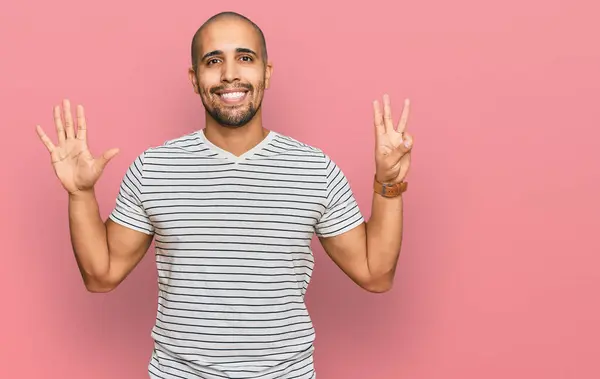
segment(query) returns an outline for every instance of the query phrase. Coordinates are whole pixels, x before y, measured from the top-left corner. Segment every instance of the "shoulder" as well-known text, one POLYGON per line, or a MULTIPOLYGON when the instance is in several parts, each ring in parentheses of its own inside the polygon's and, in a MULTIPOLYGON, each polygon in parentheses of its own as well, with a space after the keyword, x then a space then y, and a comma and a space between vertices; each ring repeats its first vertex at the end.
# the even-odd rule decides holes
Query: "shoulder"
POLYGON ((202 140, 199 136, 197 131, 164 141, 163 143, 151 146, 142 151, 136 158, 136 161, 142 164, 150 162, 159 162, 167 159, 171 162, 170 158, 183 158, 191 155, 199 157, 207 155, 207 149, 202 140))
POLYGON ((203 144, 203 142, 199 135, 199 131, 196 131, 177 137, 165 141, 161 144, 149 147, 144 151, 144 155, 148 156, 149 155, 159 153, 168 153, 197 152, 203 144))
POLYGON ((343 170, 331 156, 320 147, 303 142, 289 136, 281 135, 280 133, 280 139, 287 147, 286 151, 295 156, 301 155, 300 160, 304 162, 318 162, 318 169, 319 173, 329 185, 336 185, 340 180, 345 182, 347 179, 343 170), (314 157, 309 160, 305 159, 306 156, 314 157))
POLYGON ((142 174, 145 166, 150 162, 162 163, 160 162, 165 159, 181 157, 191 153, 196 153, 203 150, 202 147, 202 142, 197 136, 197 132, 193 132, 188 134, 168 140, 162 143, 148 147, 139 153, 135 157, 129 168, 131 170, 137 171, 138 174, 142 174))
POLYGON ((273 139, 273 143, 278 149, 280 154, 287 155, 291 155, 301 157, 308 157, 312 158, 311 160, 317 161, 326 166, 331 159, 322 148, 305 142, 285 134, 275 133, 275 137, 273 139))

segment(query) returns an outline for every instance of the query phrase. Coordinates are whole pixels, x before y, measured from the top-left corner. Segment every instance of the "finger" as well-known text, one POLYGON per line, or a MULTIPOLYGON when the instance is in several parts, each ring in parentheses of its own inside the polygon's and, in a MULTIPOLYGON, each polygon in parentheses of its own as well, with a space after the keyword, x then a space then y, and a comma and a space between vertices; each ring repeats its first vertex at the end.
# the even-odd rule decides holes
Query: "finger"
POLYGON ((57 133, 58 143, 59 145, 63 143, 64 142, 66 138, 64 126, 62 121, 61 114, 60 106, 55 106, 53 115, 57 133))
POLYGON ((397 131, 397 132, 402 133, 404 133, 406 129, 409 114, 410 110, 410 100, 405 98, 403 110, 398 124, 397 131))
POLYGON ((77 124, 78 128, 77 133, 77 139, 85 141, 87 137, 87 128, 83 105, 82 107, 80 104, 77 108, 77 124))
POLYGON ((402 146, 403 153, 405 154, 411 151, 414 145, 414 140, 413 136, 407 133, 405 133, 404 136, 402 146))
POLYGON ((55 151, 55 147, 51 140, 50 139, 39 125, 36 126, 36 131, 39 137, 44 144, 48 150, 51 155, 55 151))
POLYGON ((66 139, 70 139, 74 138, 75 134, 72 114, 70 105, 70 101, 68 99, 64 99, 66 100, 63 100, 63 108, 65 125, 65 129, 66 139))
POLYGON ((390 99, 389 95, 385 94, 383 97, 384 110, 383 115, 383 120, 386 132, 390 132, 394 130, 393 123, 391 108, 390 99))
POLYGON ((381 112, 381 108, 379 103, 376 99, 373 103, 374 119, 374 123, 375 129, 377 134, 380 135, 385 133, 385 127, 383 121, 383 117, 381 112))
POLYGON ((119 149, 115 148, 106 151, 98 158, 97 158, 95 163, 100 171, 104 169, 111 159, 115 157, 119 152, 119 149))

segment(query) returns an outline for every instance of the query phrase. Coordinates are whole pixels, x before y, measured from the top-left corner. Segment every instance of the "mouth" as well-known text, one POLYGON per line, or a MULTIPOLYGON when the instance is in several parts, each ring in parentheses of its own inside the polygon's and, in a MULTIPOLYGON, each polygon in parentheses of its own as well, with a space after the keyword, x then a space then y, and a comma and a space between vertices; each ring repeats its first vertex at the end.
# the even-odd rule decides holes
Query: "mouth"
POLYGON ((217 93, 221 101, 227 104, 231 104, 233 105, 238 104, 242 102, 246 99, 248 92, 249 91, 243 90, 232 90, 230 91, 222 91, 217 93))

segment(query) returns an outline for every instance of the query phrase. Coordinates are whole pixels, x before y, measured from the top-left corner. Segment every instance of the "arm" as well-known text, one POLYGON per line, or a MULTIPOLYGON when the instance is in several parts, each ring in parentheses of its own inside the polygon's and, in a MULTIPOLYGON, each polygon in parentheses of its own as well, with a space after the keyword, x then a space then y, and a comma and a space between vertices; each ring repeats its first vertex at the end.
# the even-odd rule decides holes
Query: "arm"
POLYGON ((325 251, 340 269, 359 286, 368 291, 378 293, 387 291, 391 289, 401 248, 402 238, 403 201, 402 196, 391 198, 386 198, 374 192, 372 203, 372 214, 370 220, 349 231, 333 237, 319 239, 325 251))
MULTIPOLYGON (((324 249, 334 262, 358 285, 371 292, 386 292, 392 288, 402 243, 403 227, 403 199, 401 194, 393 197, 387 197, 374 192, 372 202, 372 212, 370 220, 336 235, 319 237, 324 249)), ((393 129, 389 97, 384 96, 384 113, 380 111, 378 102, 374 102, 374 121, 376 132, 376 154, 377 180, 381 183, 402 183, 407 174, 410 163, 413 138, 405 132, 409 104, 406 102, 397 130, 393 129)), ((351 197, 351 201, 346 203, 345 209, 357 208, 355 201, 351 197)), ((349 185, 344 181, 345 188, 350 192, 349 185)))
POLYGON ((120 284, 141 260, 148 249, 152 240, 152 235, 131 229, 120 225, 109 219, 104 223, 101 219, 96 198, 94 192, 92 190, 69 195, 69 220, 71 240, 77 263, 86 287, 91 292, 107 292, 112 290, 120 284))
POLYGON ((61 106, 54 106, 53 114, 57 135, 57 144, 53 142, 39 125, 36 128, 37 134, 49 152, 55 172, 63 187, 69 195, 69 221, 71 241, 78 266, 87 289, 93 292, 106 292, 115 288, 134 268, 146 252, 152 239, 153 227, 141 203, 141 196, 143 184, 143 153, 130 166, 122 182, 117 202, 117 206, 111 215, 112 219, 104 223, 100 216, 94 192, 94 186, 108 163, 119 151, 115 148, 109 149, 99 156, 94 158, 87 145, 87 125, 83 106, 77 106, 77 126, 72 115, 70 101, 66 98, 61 106), (112 221, 117 220, 121 226, 112 221))
POLYGON ((144 152, 131 163, 122 180, 116 201, 116 205, 107 221, 103 223, 99 214, 97 202, 94 195, 93 187, 88 191, 80 191, 70 195, 70 207, 69 211, 72 243, 81 273, 87 289, 92 292, 108 292, 117 287, 129 274, 141 260, 148 249, 154 234, 154 227, 142 203, 144 178, 144 152))

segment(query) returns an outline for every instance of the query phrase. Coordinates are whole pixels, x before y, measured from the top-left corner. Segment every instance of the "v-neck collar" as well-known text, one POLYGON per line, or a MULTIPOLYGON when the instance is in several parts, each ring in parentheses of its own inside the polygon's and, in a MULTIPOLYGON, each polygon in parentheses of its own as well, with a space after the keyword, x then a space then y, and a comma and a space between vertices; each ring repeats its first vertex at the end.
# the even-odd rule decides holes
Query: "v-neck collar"
POLYGON ((261 150, 271 142, 277 133, 271 130, 269 132, 259 143, 252 148, 241 155, 237 156, 234 154, 214 144, 206 138, 205 134, 204 129, 200 129, 198 136, 203 143, 212 151, 222 157, 235 163, 239 163, 244 161, 248 159, 261 150))

